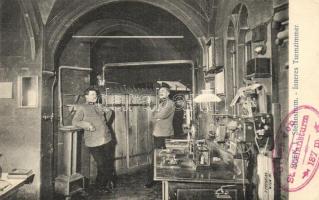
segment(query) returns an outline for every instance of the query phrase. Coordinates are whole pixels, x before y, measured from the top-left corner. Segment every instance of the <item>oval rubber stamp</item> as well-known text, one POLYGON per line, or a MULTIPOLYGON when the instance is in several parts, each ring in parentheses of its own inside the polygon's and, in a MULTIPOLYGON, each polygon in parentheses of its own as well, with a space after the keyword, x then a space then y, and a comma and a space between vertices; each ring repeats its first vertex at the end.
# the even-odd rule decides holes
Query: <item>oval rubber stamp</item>
POLYGON ((306 186, 312 179, 315 175, 319 164, 319 112, 313 106, 303 105, 296 108, 288 114, 288 115, 283 121, 280 126, 280 132, 278 133, 276 138, 279 149, 278 149, 281 153, 281 163, 282 189, 289 192, 295 192, 300 190, 306 186))

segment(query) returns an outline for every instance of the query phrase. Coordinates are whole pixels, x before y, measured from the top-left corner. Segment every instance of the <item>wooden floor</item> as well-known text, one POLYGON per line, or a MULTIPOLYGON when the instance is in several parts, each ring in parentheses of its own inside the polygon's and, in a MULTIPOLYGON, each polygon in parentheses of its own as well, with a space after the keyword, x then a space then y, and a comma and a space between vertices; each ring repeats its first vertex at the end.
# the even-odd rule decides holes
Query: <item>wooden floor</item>
POLYGON ((144 188, 145 181, 146 177, 146 171, 143 169, 133 174, 127 175, 120 175, 117 180, 116 188, 114 188, 113 193, 100 194, 95 192, 92 189, 88 191, 89 195, 85 197, 77 196, 72 197, 71 199, 78 200, 161 200, 162 198, 161 182, 156 183, 152 188, 144 188))

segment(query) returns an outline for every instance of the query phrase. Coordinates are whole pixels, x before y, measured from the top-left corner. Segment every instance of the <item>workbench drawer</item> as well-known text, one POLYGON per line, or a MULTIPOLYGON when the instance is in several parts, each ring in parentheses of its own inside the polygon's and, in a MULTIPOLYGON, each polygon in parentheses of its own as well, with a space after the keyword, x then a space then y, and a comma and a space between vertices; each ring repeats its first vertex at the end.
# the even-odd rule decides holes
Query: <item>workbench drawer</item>
POLYGON ((232 184, 210 183, 186 183, 170 182, 168 187, 169 195, 169 199, 172 200, 208 200, 206 199, 213 200, 244 200, 244 196, 243 187, 241 184, 232 184))
POLYGON ((218 191, 215 189, 177 189, 177 200, 194 200, 194 199, 198 200, 202 199, 203 200, 209 199, 210 200, 237 200, 238 198, 238 191, 235 189, 233 189, 225 190, 224 193, 215 193, 218 191))

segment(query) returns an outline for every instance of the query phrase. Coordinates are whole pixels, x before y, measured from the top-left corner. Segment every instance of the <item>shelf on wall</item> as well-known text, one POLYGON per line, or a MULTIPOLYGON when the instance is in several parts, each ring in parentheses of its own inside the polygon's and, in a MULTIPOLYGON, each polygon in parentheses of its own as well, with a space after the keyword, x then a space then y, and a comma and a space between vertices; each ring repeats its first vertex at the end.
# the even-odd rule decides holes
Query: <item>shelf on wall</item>
POLYGON ((215 77, 214 74, 206 74, 205 73, 204 78, 206 81, 213 80, 214 80, 215 77))
POLYGON ((227 37, 226 40, 231 41, 235 41, 235 38, 233 37, 227 37))
POLYGON ((247 26, 243 27, 240 27, 239 30, 242 31, 249 31, 251 29, 247 26))
POLYGON ((258 57, 260 58, 254 58, 249 60, 246 64, 246 78, 267 78, 271 77, 271 60, 272 59, 263 57, 264 58, 258 57))
POLYGON ((289 20, 284 20, 286 21, 281 22, 281 25, 288 25, 289 24, 289 20))
POLYGON ((217 96, 223 100, 225 100, 226 96, 226 94, 216 94, 217 96))
POLYGON ((205 75, 209 75, 210 74, 214 75, 214 74, 218 73, 224 69, 224 66, 216 66, 213 68, 208 70, 205 75))

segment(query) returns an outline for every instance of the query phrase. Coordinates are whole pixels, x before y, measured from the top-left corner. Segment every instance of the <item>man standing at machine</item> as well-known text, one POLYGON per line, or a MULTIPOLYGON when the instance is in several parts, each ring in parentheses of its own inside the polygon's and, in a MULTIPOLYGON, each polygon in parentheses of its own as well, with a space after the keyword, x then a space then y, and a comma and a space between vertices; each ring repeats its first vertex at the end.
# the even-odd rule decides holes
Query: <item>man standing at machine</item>
MULTIPOLYGON (((159 89, 158 93, 159 101, 158 109, 153 113, 152 117, 153 125, 154 147, 154 149, 161 149, 165 148, 165 139, 167 139, 174 135, 173 123, 173 119, 175 110, 175 105, 173 101, 169 99, 169 97, 170 91, 168 87, 164 86, 163 86, 159 89)), ((152 187, 154 184, 153 177, 153 173, 154 161, 152 158, 152 163, 150 168, 148 172, 147 183, 146 181, 145 187, 148 188, 152 187)), ((153 155, 151 155, 152 157, 153 159, 153 155)))
POLYGON ((86 89, 84 95, 87 103, 77 106, 75 115, 74 115, 72 123, 73 125, 84 129, 84 136, 85 144, 88 148, 90 153, 93 157, 97 164, 97 168, 96 185, 99 192, 110 192, 109 184, 112 183, 113 173, 112 148, 113 148, 111 132, 106 123, 108 122, 112 114, 112 110, 101 106, 102 105, 97 104, 98 90, 92 87, 86 89))

